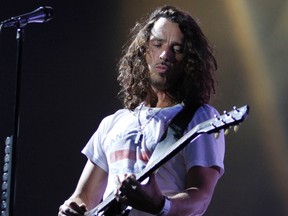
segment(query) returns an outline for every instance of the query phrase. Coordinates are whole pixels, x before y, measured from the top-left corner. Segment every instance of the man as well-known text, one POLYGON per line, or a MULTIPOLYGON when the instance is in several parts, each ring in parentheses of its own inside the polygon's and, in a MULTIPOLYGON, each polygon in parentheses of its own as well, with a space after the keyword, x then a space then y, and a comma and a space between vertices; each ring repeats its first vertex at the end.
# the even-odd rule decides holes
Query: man
POLYGON ((224 141, 222 132, 217 140, 213 135, 204 134, 188 145, 174 157, 166 163, 144 183, 140 183, 135 179, 135 175, 145 168, 155 148, 165 132, 173 118, 184 108, 195 116, 189 118, 189 123, 185 128, 185 133, 198 124, 219 114, 212 106, 208 105, 210 94, 214 92, 214 80, 213 76, 217 66, 212 53, 212 49, 195 20, 188 14, 172 6, 165 6, 155 10, 145 22, 134 27, 132 39, 119 63, 119 73, 118 80, 121 87, 120 93, 126 107, 105 118, 82 152, 87 156, 88 160, 75 191, 71 197, 60 207, 58 215, 84 215, 85 211, 93 209, 97 205, 111 193, 114 193, 117 201, 133 207, 129 215, 202 215, 206 210, 211 200, 216 183, 224 171, 224 141))

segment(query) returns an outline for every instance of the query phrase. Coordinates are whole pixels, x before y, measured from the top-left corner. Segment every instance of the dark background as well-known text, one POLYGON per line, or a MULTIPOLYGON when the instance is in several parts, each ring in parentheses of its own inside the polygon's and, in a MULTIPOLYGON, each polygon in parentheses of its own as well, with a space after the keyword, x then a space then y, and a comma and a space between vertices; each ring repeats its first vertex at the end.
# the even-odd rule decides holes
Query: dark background
MULTIPOLYGON (((261 0, 250 1, 246 0, 234 2, 213 0, 202 1, 198 0, 190 1, 91 1, 87 2, 71 1, 38 1, 2 0, 0 4, 0 21, 31 11, 42 5, 48 5, 54 8, 54 19, 44 24, 31 24, 25 27, 25 36, 23 52, 20 112, 21 117, 17 150, 17 158, 15 216, 41 215, 45 216, 57 215, 58 208, 73 192, 86 160, 80 152, 95 130, 103 117, 114 112, 122 106, 117 97, 116 65, 131 28, 140 17, 156 7, 166 3, 181 7, 200 19, 203 30, 217 50, 216 57, 219 63, 217 95, 211 103, 220 111, 247 104, 251 106, 251 114, 237 135, 231 132, 227 137, 226 158, 226 172, 219 183, 213 200, 206 214, 208 216, 223 216, 287 215, 288 189, 287 139, 286 134, 287 128, 285 108, 287 101, 286 87, 287 75, 287 38, 288 34, 286 14, 288 7, 288 2, 279 0, 264 4, 261 0)), ((16 28, 3 28, 0 40, 0 130, 1 156, 3 156, 5 138, 13 133, 13 111, 16 63, 16 28)))

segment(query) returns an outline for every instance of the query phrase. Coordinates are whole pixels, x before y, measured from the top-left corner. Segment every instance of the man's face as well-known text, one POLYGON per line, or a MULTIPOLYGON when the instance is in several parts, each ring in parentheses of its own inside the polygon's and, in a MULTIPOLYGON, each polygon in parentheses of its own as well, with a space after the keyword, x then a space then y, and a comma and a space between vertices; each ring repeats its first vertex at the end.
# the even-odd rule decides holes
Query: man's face
POLYGON ((184 36, 179 27, 177 23, 172 22, 165 18, 159 18, 155 23, 153 28, 152 28, 150 37, 148 43, 148 47, 146 55, 146 60, 149 70, 150 80, 152 87, 158 90, 166 90, 170 88, 182 75, 183 71, 183 63, 184 55, 183 50, 184 36))

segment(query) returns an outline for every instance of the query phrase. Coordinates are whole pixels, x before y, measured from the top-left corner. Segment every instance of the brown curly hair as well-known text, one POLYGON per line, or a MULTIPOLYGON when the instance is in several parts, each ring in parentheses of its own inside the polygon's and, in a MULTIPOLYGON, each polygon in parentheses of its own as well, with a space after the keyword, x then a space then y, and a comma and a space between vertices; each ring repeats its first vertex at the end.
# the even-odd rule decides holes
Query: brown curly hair
POLYGON ((131 110, 135 109, 141 102, 145 100, 149 93, 150 87, 148 76, 148 69, 145 56, 150 35, 155 22, 161 17, 167 18, 169 20, 178 24, 181 31, 184 35, 184 49, 185 59, 184 76, 176 87, 172 92, 169 92, 175 101, 184 103, 186 105, 197 106, 209 102, 211 94, 215 94, 214 79, 214 73, 217 68, 217 64, 213 54, 213 49, 197 23, 190 15, 172 6, 165 6, 155 10, 144 22, 137 23, 131 32, 131 39, 123 51, 123 56, 120 60, 118 66, 118 80, 120 87, 119 96, 123 101, 125 107, 131 110))

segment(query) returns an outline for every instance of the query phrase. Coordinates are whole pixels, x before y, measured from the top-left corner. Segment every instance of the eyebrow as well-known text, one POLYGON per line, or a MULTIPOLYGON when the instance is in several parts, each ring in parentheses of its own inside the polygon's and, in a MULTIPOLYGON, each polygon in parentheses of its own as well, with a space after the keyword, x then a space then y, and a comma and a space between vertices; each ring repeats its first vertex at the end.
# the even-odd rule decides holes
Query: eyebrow
MULTIPOLYGON (((158 37, 154 35, 151 33, 150 38, 149 40, 151 41, 155 41, 164 42, 167 40, 158 37), (152 37, 154 38, 151 38, 152 37)), ((173 41, 172 45, 184 46, 183 45, 183 44, 184 43, 180 42, 173 41)))

